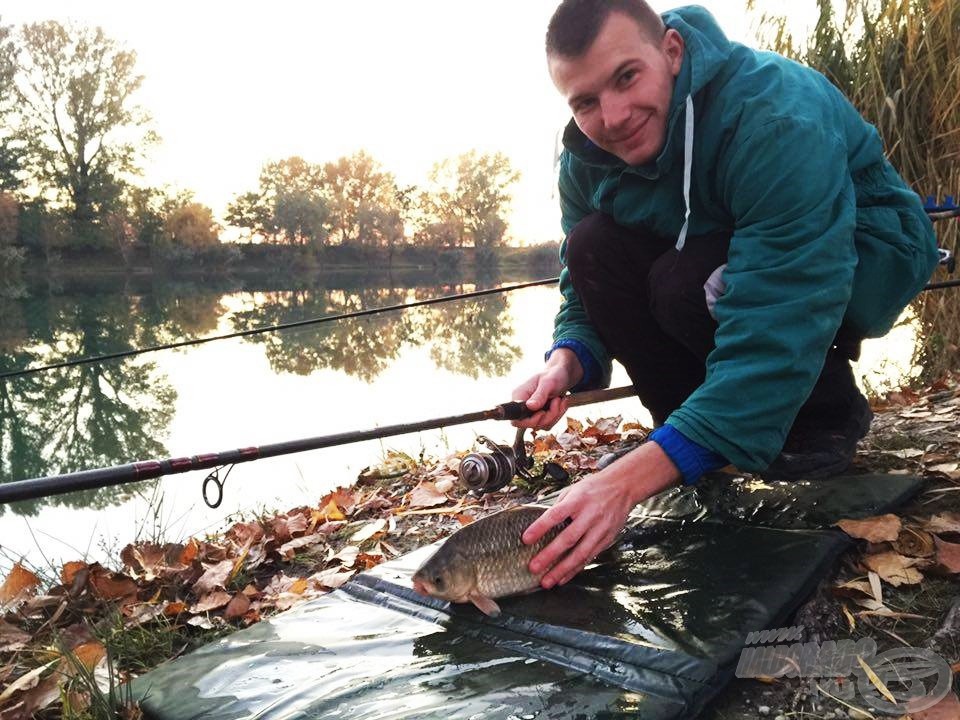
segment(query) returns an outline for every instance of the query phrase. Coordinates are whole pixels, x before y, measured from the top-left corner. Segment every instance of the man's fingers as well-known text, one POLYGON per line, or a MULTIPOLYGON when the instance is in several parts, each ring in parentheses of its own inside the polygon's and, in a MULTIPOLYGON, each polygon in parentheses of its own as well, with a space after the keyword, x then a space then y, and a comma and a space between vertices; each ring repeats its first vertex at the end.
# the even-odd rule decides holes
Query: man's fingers
POLYGON ((586 528, 575 520, 562 531, 539 553, 530 561, 529 568, 532 574, 539 574, 550 569, 572 548, 579 542, 585 533, 586 528))
POLYGON ((556 525, 567 519, 567 513, 562 508, 555 504, 544 512, 539 518, 529 525, 522 535, 522 541, 526 544, 536 544, 544 534, 556 525))
POLYGON ((594 528, 585 534, 575 548, 564 557, 542 578, 541 583, 542 587, 547 588, 560 584, 565 584, 584 568, 602 549, 603 530, 594 528))

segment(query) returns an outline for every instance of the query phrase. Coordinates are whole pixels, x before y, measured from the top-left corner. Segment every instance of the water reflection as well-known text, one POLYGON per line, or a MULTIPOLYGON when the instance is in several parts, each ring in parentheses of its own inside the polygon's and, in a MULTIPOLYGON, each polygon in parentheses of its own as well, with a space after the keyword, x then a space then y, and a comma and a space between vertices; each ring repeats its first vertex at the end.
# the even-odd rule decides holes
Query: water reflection
MULTIPOLYGON (((339 276, 292 289, 268 287, 248 279, 248 287, 232 286, 211 287, 197 282, 154 286, 149 279, 125 279, 112 283, 99 279, 57 287, 49 284, 32 290, 25 298, 0 300, 0 373, 115 353, 181 340, 402 303, 478 289, 466 284, 441 285, 424 283, 406 287, 376 286, 352 276, 339 276)), ((175 382, 158 363, 175 351, 162 351, 165 355, 147 355, 64 368, 0 380, 0 483, 170 455, 165 445, 178 400, 175 382)), ((305 376, 327 368, 371 383, 407 348, 426 348, 436 367, 474 378, 505 374, 519 357, 507 296, 497 295, 489 298, 455 302, 396 313, 250 336, 238 342, 262 347, 272 372, 305 376)), ((33 515, 46 505, 101 508, 126 500, 131 488, 121 486, 12 505, 17 514, 33 515)), ((245 390, 256 392, 257 377, 244 377, 245 390)), ((196 348, 176 351, 189 358, 196 348)))

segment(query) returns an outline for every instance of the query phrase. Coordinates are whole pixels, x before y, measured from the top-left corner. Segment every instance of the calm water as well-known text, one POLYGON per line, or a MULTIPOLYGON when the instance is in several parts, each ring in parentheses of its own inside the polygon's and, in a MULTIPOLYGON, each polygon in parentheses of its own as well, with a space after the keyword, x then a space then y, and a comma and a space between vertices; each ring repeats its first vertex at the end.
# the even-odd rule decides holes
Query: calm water
MULTIPOLYGON (((559 299, 555 285, 484 298, 147 354, 134 358, 50 371, 0 382, 0 481, 4 482, 156 458, 212 452, 482 410, 509 399, 511 389, 541 366, 559 299)), ((21 300, 0 300, 0 372, 303 319, 348 312, 536 278, 518 275, 491 277, 480 283, 445 282, 431 275, 335 273, 294 287, 256 279, 226 284, 153 282, 149 279, 87 279, 36 284, 21 300)), ((200 488, 205 472, 0 506, 0 570, 21 557, 38 566, 79 558, 106 560, 134 538, 174 540, 221 529, 236 514, 315 503, 329 488, 348 483, 390 449, 440 456, 470 447, 478 433, 506 443, 513 438, 508 424, 489 422, 304 453, 235 466, 227 481, 223 504, 214 511, 202 503, 200 488)), ((875 386, 882 373, 897 375, 909 352, 909 328, 867 348, 859 370, 875 386)), ((620 414, 644 422, 650 418, 636 400, 623 400, 574 412, 578 417, 620 414)), ((626 375, 617 367, 613 384, 626 384, 626 375)))

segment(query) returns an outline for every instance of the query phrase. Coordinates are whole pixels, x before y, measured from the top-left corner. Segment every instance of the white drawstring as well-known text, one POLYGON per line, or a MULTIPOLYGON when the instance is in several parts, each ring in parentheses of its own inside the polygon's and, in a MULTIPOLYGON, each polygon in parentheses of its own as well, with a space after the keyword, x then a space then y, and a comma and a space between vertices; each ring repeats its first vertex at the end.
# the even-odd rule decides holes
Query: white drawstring
POLYGON ((686 119, 684 153, 684 168, 683 191, 686 210, 684 222, 679 234, 676 245, 678 251, 682 250, 685 243, 688 229, 690 213, 690 190, 692 166, 692 159, 694 128, 694 111, 692 95, 688 95, 686 99, 686 119))

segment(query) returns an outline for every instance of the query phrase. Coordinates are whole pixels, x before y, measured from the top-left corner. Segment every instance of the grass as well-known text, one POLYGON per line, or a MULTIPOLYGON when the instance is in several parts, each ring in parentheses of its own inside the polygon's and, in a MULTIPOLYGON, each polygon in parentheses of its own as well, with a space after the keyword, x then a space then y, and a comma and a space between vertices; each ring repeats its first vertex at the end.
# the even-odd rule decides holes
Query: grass
MULTIPOLYGON (((759 37, 765 46, 823 72, 880 131, 889 160, 921 196, 933 195, 941 201, 948 194, 960 199, 960 0, 849 0, 839 9, 828 0, 816 0, 820 19, 808 40, 802 44, 789 31, 786 17, 764 14, 759 37)), ((915 361, 923 368, 923 380, 933 379, 952 367, 960 348, 960 293, 955 288, 922 293, 913 304, 921 327, 915 361)), ((938 244, 957 252, 960 222, 944 220, 937 224, 938 244)), ((940 269, 933 280, 947 278, 940 269)))

